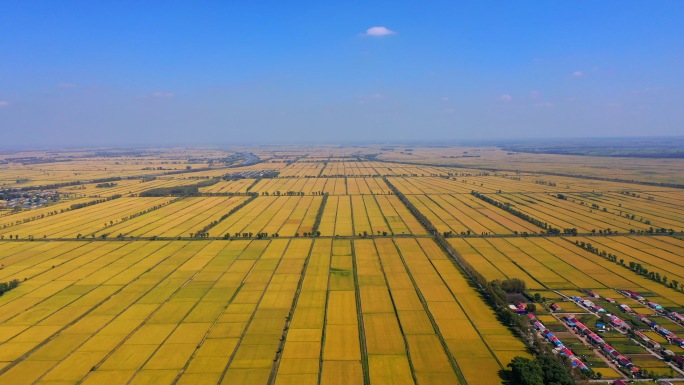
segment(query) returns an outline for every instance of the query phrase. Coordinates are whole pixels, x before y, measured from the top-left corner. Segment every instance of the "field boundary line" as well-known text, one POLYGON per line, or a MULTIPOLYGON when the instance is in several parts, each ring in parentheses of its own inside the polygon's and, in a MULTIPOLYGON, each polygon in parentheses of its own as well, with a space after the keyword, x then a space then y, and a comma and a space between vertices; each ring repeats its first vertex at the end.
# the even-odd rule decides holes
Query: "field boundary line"
POLYGON ((302 289, 304 281, 309 264, 315 241, 311 240, 308 254, 305 260, 292 303, 285 326, 284 331, 276 352, 276 356, 273 363, 270 375, 269 374, 268 384, 271 385, 275 384, 275 382, 279 368, 281 358, 289 331, 289 327, 293 317, 302 289))
POLYGON ((439 328, 439 327, 430 310, 423 294, 416 281, 406 262, 404 255, 394 239, 392 239, 392 244, 396 250, 399 256, 403 266, 423 307, 425 313, 429 319, 436 336, 438 338, 446 356, 451 366, 459 380, 462 384, 468 384, 456 360, 450 350, 439 328))
MULTIPOLYGON (((246 324, 235 346, 217 383, 218 384, 222 383, 236 355, 253 320, 258 310, 262 300, 271 285, 274 276, 293 240, 289 240, 286 246, 283 250, 276 264, 273 268, 271 275, 266 283, 262 292, 249 319, 246 324)), ((268 251, 268 245, 261 253, 245 276, 240 286, 244 285, 246 279, 252 272, 257 263, 257 261, 263 257, 264 253, 268 251)))
MULTIPOLYGON (((166 303, 196 276, 200 272, 196 272, 191 276, 181 285, 175 290, 152 312, 137 326, 98 362, 92 367, 97 369, 122 346, 150 319, 160 310, 162 305, 166 303)), ((178 270, 174 269, 155 285, 154 287, 156 287, 178 270)), ((90 374, 94 370, 91 370, 76 383, 81 384, 90 374)), ((190 260, 197 252, 187 257, 186 261, 190 260)), ((149 291, 142 294, 140 298, 146 295, 149 291)), ((161 346, 160 344, 155 350, 155 353, 161 346)), ((144 362, 146 363, 150 359, 152 355, 144 362)), ((208 244, 200 249, 198 251, 208 246, 208 244)), ((167 259, 171 257, 170 255, 167 259)))
POLYGON ((323 365, 324 359, 323 357, 325 349, 325 345, 327 325, 328 311, 330 292, 330 280, 332 265, 332 261, 334 246, 334 240, 330 240, 330 248, 327 270, 326 291, 324 313, 323 322, 323 326, 321 330, 321 339, 319 356, 318 373, 318 384, 321 384, 323 365))
MULTIPOLYGON (((90 309, 57 331, 17 359, 13 361, 0 370, 0 375, 4 374, 13 367, 22 362, 32 354, 60 335, 63 331, 72 326, 87 316, 98 308, 107 301, 118 294, 130 285, 140 279, 142 274, 132 281, 118 289, 113 293, 96 304, 90 309)), ((160 261, 150 268, 151 269, 155 268, 171 257, 170 255, 160 260, 160 261)), ((42 374, 44 375, 50 372, 54 367, 42 374)), ((107 325, 101 327, 96 333, 106 326, 107 325)), ((148 273, 149 269, 143 273, 143 274, 148 273)), ((80 344, 76 349, 84 344, 80 344)))
POLYGON ((408 342, 404 330, 395 302, 393 294, 388 281, 386 273, 379 251, 377 247, 376 241, 372 239, 368 241, 372 244, 375 251, 375 258, 377 258, 383 277, 387 291, 391 301, 394 314, 404 343, 404 347, 412 378, 414 384, 418 384, 417 378, 415 372, 415 368, 412 360, 408 342))
POLYGON ((352 253, 352 268, 355 292, 355 297, 357 316, 357 323, 361 354, 361 362, 364 381, 364 385, 370 385, 370 376, 366 338, 365 327, 363 319, 362 305, 358 277, 355 243, 354 240, 349 240, 352 253))

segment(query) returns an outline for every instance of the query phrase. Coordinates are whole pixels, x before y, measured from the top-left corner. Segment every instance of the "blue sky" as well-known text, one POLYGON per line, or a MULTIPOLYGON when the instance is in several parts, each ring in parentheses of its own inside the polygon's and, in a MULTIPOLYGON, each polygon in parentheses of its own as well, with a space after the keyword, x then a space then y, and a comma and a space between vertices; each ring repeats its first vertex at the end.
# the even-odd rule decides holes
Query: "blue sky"
POLYGON ((497 139, 601 136, 680 135, 684 132, 684 3, 679 1, 475 2, 296 2, 87 2, 5 1, 0 14, 0 132, 3 146, 44 145, 66 146, 91 145, 282 143, 497 139))

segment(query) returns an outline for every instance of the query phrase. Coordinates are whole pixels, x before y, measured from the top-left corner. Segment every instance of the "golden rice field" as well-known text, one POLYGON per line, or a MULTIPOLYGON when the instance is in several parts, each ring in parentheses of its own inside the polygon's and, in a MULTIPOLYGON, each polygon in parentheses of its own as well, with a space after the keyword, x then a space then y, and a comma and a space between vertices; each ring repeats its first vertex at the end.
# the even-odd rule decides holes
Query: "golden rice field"
POLYGON ((413 378, 474 383, 498 381, 497 371, 514 355, 521 354, 524 345, 502 327, 445 254, 430 239, 343 240, 288 239, 216 241, 7 242, 0 244, 4 252, 2 278, 26 277, 20 287, 4 295, 0 307, 0 379, 7 383, 58 382, 109 383, 151 381, 158 383, 267 383, 272 375, 275 383, 339 382, 362 383, 367 375, 374 382, 384 382, 387 374, 409 384, 413 378))
MULTIPOLYGON (((283 146, 226 150, 179 148, 105 154, 90 150, 51 153, 39 151, 0 155, 0 188, 24 188, 22 194, 53 190, 60 200, 32 205, 31 200, 0 201, 0 283, 18 279, 21 284, 0 297, 0 383, 14 384, 495 384, 504 382, 500 373, 515 356, 530 356, 524 342, 498 320, 495 313, 420 219, 424 216, 486 280, 523 278, 531 295, 537 293, 553 301, 592 290, 603 296, 618 298, 639 313, 654 317, 653 309, 620 295, 615 289, 632 290, 669 309, 684 312, 684 292, 628 269, 631 262, 684 285, 684 241, 679 233, 684 227, 684 190, 670 187, 582 178, 578 174, 601 176, 612 165, 621 179, 659 182, 678 179, 657 171, 666 161, 633 159, 621 166, 608 158, 582 167, 577 159, 523 153, 506 169, 507 153, 493 148, 413 148, 397 147, 283 146), (470 194, 473 190, 552 227, 577 229, 578 235, 549 236, 540 226, 470 194), (192 195, 139 196, 150 189, 191 186, 204 182, 192 195), (618 258, 615 262, 579 246, 589 244, 618 258), (244 152, 256 155, 261 162, 241 165, 244 152), (254 176, 263 171, 278 171, 276 178, 254 176), (541 174, 544 165, 559 175, 541 174), (228 173, 240 176, 218 180, 228 173), (662 228, 675 232, 653 234, 662 228), (16 160, 39 158, 37 163, 16 160), (110 176, 113 185, 101 185, 110 176)), ((667 365, 635 350, 631 357, 644 368, 666 374, 667 365)), ((667 319, 658 319, 667 329, 684 336, 684 326, 667 319)), ((619 373, 599 363, 595 371, 618 379, 619 373)), ((542 308, 539 318, 558 328, 555 319, 542 308)), ((581 312, 575 304, 561 303, 567 311, 581 312)), ((684 348, 670 346, 675 353, 684 353, 684 348)))

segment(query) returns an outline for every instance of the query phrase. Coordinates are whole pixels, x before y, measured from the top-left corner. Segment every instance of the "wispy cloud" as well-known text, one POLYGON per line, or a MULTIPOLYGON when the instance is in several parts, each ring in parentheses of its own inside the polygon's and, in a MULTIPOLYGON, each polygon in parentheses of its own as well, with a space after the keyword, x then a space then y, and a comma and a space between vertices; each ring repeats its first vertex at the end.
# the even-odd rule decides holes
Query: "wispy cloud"
POLYGON ((165 99, 172 98, 176 95, 174 93, 161 91, 157 91, 150 94, 142 95, 137 97, 142 99, 145 98, 154 98, 165 99))
POLYGON ((77 86, 77 85, 73 83, 63 82, 64 83, 60 83, 56 86, 59 88, 64 89, 76 88, 77 86))
POLYGON ((383 26, 375 26, 370 28, 369 28, 361 35, 365 36, 369 36, 378 37, 392 35, 398 33, 394 31, 387 28, 383 26))
POLYGON ((504 102, 509 102, 513 99, 511 95, 507 94, 506 94, 499 96, 498 100, 504 102))
POLYGON ((174 93, 168 92, 163 92, 159 91, 151 94, 152 97, 159 98, 171 98, 175 96, 174 93))
POLYGON ((662 87, 647 87, 649 88, 645 88, 631 91, 632 96, 633 95, 639 95, 649 93, 658 93, 664 90, 664 88, 662 87))
POLYGON ((572 77, 573 76, 577 78, 582 78, 584 75, 585 74, 581 71, 576 71, 572 73, 572 77))
POLYGON ((367 95, 363 95, 359 98, 359 102, 360 104, 364 104, 368 101, 375 100, 377 100, 385 98, 385 94, 378 92, 375 93, 367 95))
POLYGON ((385 97, 385 95, 379 92, 375 92, 377 93, 362 96, 363 99, 381 99, 385 97))
POLYGON ((3 100, 1 101, 0 102, 0 108, 5 108, 9 106, 9 102, 3 100))

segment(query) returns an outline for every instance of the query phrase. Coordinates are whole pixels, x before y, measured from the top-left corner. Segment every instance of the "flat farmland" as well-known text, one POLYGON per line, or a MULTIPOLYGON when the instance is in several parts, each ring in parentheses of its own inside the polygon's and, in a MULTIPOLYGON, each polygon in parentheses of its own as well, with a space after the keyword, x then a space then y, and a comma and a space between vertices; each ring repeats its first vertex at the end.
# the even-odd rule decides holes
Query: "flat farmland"
MULTIPOLYGON (((0 296, 0 384, 222 384, 291 385, 376 384, 500 384, 509 362, 516 356, 533 357, 523 326, 501 320, 514 315, 492 307, 504 300, 489 281, 519 278, 525 282, 527 297, 508 293, 505 302, 536 302, 536 316, 593 369, 611 379, 622 376, 548 308, 553 301, 594 329, 601 314, 569 299, 570 295, 586 298, 590 289, 602 296, 592 300, 676 354, 684 351, 637 319, 639 313, 681 336, 684 326, 618 290, 632 290, 670 310, 684 313, 684 242, 682 238, 684 193, 671 186, 545 174, 542 170, 504 171, 493 168, 472 168, 491 155, 499 166, 509 157, 496 149, 412 148, 401 146, 292 146, 238 147, 230 150, 152 149, 108 158, 98 151, 21 153, 22 159, 53 159, 53 163, 0 164, 0 178, 7 187, 0 223, 0 283, 18 280, 19 284, 0 296), (179 188, 232 174, 236 180, 221 180, 195 190, 179 188), (139 197, 140 192, 164 187, 161 197, 139 197), (547 234, 548 227, 577 230, 577 234, 547 234), (51 190, 35 187, 49 181, 60 184, 51 190), (620 312, 616 303, 627 304, 634 312, 620 312), (45 206, 44 191, 56 202, 45 206), (102 185, 109 176, 123 177, 102 185), (16 206, 37 208, 12 211, 16 206)), ((677 376, 668 365, 620 331, 610 330, 601 335, 639 366, 653 373, 677 376)), ((640 179, 651 171, 646 165, 638 171, 640 179)), ((560 157, 551 169, 562 169, 560 157)))
POLYGON ((667 206, 636 202, 629 202, 637 198, 627 198, 609 207, 604 204, 599 205, 586 199, 559 199, 556 194, 489 194, 488 196, 515 209, 558 228, 576 228, 580 232, 588 232, 609 229, 620 232, 639 231, 645 231, 652 227, 678 230, 684 226, 684 215, 667 211, 667 206), (598 208, 591 205, 596 204, 598 208), (620 207, 624 204, 625 208, 620 207))
POLYGON ((276 384, 315 383, 321 377, 321 383, 363 383, 364 366, 372 383, 448 382, 453 383, 500 383, 497 372, 515 355, 523 355, 523 344, 499 323, 448 258, 431 239, 380 240, 320 240, 315 242, 285 341, 282 357, 277 364, 276 384))
POLYGON ((423 378, 466 382, 499 381, 496 371, 512 354, 522 354, 523 346, 497 320, 448 259, 431 240, 334 240, 286 239, 280 240, 104 242, 16 242, 0 244, 5 251, 3 278, 26 277, 24 284, 2 297, 0 335, 0 380, 13 383, 46 382, 120 383, 146 381, 165 383, 266 383, 273 372, 276 384, 321 377, 323 383, 337 383, 343 373, 345 383, 363 383, 365 375, 378 384, 393 378, 405 382, 423 378), (473 369, 472 359, 493 369, 486 374, 473 369), (283 334, 285 339, 282 357, 278 349, 283 334), (285 328, 288 314, 293 314, 289 329, 285 328), (470 346, 466 351, 459 347, 466 343, 470 346))
POLYGON ((330 196, 325 207, 319 229, 323 235, 338 235, 342 236, 390 234, 425 234, 425 230, 415 218, 395 196, 388 195, 364 196, 357 195, 353 196, 330 196))
MULTIPOLYGON (((222 378, 231 383, 230 379, 241 376, 246 367, 257 368, 261 365, 249 352, 244 360, 241 352, 267 350, 267 377, 299 277, 299 270, 308 254, 310 240, 289 241, 181 242, 94 243, 81 245, 90 249, 81 254, 79 263, 66 263, 30 278, 21 288, 3 298, 2 348, 3 358, 0 377, 3 382, 16 383, 59 381, 93 383, 122 383, 134 381, 201 383, 201 378, 212 374, 214 384, 222 378), (268 326, 274 333, 270 340, 262 337, 269 335, 263 327, 268 326), (17 312, 19 304, 29 307, 17 312), (249 338, 254 334, 261 338, 249 338)), ((53 253, 64 251, 58 245, 53 253)))
POLYGON ((104 183, 87 183, 74 186, 62 187, 57 190, 77 197, 108 197, 117 194, 126 196, 131 194, 136 195, 144 191, 164 187, 188 185, 198 183, 199 180, 175 178, 168 176, 163 176, 152 180, 136 179, 119 180, 111 182, 106 188, 104 183))
POLYGON ((75 238, 79 234, 85 236, 119 222, 124 218, 143 213, 153 209, 160 208, 170 203, 174 199, 170 197, 150 198, 132 198, 125 197, 100 203, 52 216, 47 216, 41 219, 29 222, 1 230, 4 236, 14 235, 22 238, 32 236, 36 238, 46 236, 50 238, 75 238))
POLYGON ((299 193, 303 193, 307 195, 318 194, 324 191, 329 182, 334 187, 334 180, 326 178, 271 178, 259 180, 251 189, 250 192, 255 192, 264 195, 287 195, 288 191, 299 193))
POLYGON ((199 191, 203 193, 246 193, 249 187, 257 181, 254 179, 244 178, 246 179, 240 179, 233 181, 220 181, 213 185, 205 187, 200 188, 199 191))
MULTIPOLYGON (((684 293, 669 288, 585 250, 575 245, 575 240, 588 241, 594 245, 619 246, 623 253, 617 256, 628 261, 639 258, 648 260, 649 256, 648 251, 659 249, 654 246, 638 245, 628 246, 635 241, 629 237, 593 237, 589 238, 573 237, 553 237, 549 238, 524 238, 450 239, 449 242, 474 266, 489 279, 523 278, 533 290, 559 290, 573 296, 579 290, 611 290, 615 288, 631 290, 640 293, 650 293, 649 298, 665 306, 676 309, 681 308, 684 304, 684 293)), ((664 242, 649 238, 647 240, 663 247, 671 247, 673 251, 684 248, 684 242, 671 238, 674 243, 664 242)), ((663 268, 663 273, 678 278, 672 270, 678 265, 674 264, 663 268)))
POLYGON ((304 232, 311 232, 317 213, 322 201, 322 196, 295 196, 265 197, 261 196, 254 200, 240 210, 219 223, 211 230, 217 237, 226 234, 241 236, 245 233, 255 235, 259 233, 278 234, 284 236, 293 236, 297 234, 303 235, 304 232))
POLYGON ((124 236, 141 237, 159 236, 164 237, 176 237, 180 236, 187 237, 191 233, 202 229, 214 221, 218 221, 222 216, 230 213, 232 209, 249 198, 237 196, 235 197, 211 197, 205 198, 191 197, 180 200, 154 211, 108 227, 95 234, 99 236, 106 234, 116 237, 120 234, 124 236))
POLYGON ((476 199, 468 194, 438 195, 410 195, 409 199, 436 227, 441 232, 452 232, 456 234, 512 234, 516 232, 537 232, 539 229, 533 225, 504 211, 476 199))
POLYGON ((660 183, 684 183, 681 173, 684 163, 681 159, 661 159, 626 157, 610 157, 521 153, 512 152, 494 147, 451 147, 440 149, 426 147, 417 149, 409 156, 396 151, 387 151, 376 158, 381 161, 386 160, 398 162, 406 161, 414 163, 419 163, 449 165, 459 167, 487 169, 497 169, 511 173, 522 172, 534 173, 540 171, 558 173, 576 177, 587 176, 599 178, 616 178, 633 181, 646 181, 660 183), (463 156, 464 151, 477 156, 463 156))
POLYGON ((85 203, 90 201, 93 199, 85 198, 78 198, 80 199, 67 200, 60 202, 51 204, 41 207, 18 211, 11 210, 1 211, 0 214, 0 229, 4 229, 30 221, 44 218, 47 216, 61 214, 71 209, 71 205, 76 204, 85 203))

